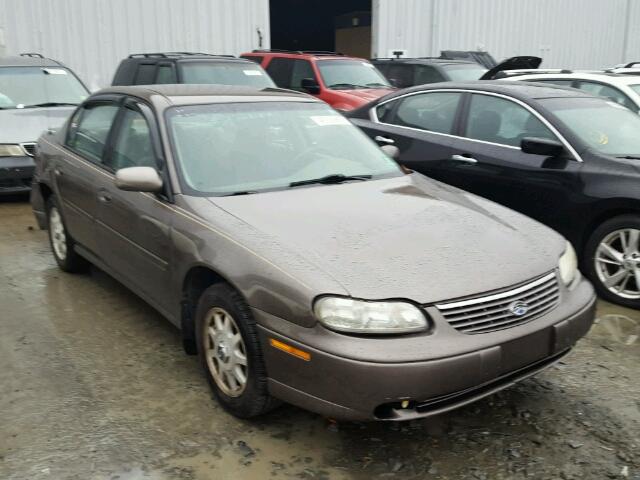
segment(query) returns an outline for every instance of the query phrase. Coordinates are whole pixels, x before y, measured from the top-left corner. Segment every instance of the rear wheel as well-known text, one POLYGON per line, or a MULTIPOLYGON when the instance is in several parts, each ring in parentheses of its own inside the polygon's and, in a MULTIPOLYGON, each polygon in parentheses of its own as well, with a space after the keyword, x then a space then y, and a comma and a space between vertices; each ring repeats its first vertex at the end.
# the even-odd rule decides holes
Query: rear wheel
POLYGON ((248 306, 240 294, 226 284, 215 284, 204 291, 199 300, 196 312, 196 339, 200 360, 215 397, 224 408, 235 416, 242 418, 254 417, 265 413, 279 404, 267 391, 267 377, 256 325, 248 306))
POLYGON ((615 303, 633 308, 640 308, 640 216, 634 215, 622 215, 605 222, 594 231, 586 246, 584 262, 588 274, 601 297, 615 303))
POLYGON ((47 209, 48 233, 51 249, 56 262, 61 269, 68 272, 78 272, 86 270, 88 263, 85 259, 76 253, 74 249, 75 242, 67 231, 59 206, 55 197, 51 196, 46 203, 47 209))

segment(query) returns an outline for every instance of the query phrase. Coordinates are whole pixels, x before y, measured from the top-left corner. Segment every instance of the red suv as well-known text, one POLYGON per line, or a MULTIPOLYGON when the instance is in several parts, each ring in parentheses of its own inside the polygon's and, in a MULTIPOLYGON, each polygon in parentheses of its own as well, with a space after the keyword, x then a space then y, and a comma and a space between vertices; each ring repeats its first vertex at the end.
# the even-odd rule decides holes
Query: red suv
POLYGON ((393 88, 382 74, 369 61, 332 52, 267 50, 254 50, 253 52, 242 54, 241 57, 255 61, 264 68, 279 87, 305 92, 313 95, 326 102, 338 110, 345 111, 357 108, 390 92, 393 88))

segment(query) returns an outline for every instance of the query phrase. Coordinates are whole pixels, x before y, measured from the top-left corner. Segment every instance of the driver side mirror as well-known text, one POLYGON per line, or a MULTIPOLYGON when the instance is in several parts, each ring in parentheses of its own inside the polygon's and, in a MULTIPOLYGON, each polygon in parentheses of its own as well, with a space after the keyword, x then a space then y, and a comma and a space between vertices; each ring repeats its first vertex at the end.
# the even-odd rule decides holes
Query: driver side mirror
POLYGON ((530 137, 526 137, 521 140, 521 150, 525 153, 539 155, 543 155, 549 157, 559 157, 565 150, 564 145, 559 141, 541 138, 530 137))
POLYGON ((304 78, 301 82, 301 88, 305 91, 310 94, 319 94, 320 92, 320 86, 316 80, 317 79, 311 78, 304 78))
POLYGON ((116 187, 122 190, 127 191, 145 192, 154 193, 159 192, 163 186, 163 180, 155 169, 151 167, 142 166, 140 167, 127 167, 116 171, 115 178, 115 183, 116 187))

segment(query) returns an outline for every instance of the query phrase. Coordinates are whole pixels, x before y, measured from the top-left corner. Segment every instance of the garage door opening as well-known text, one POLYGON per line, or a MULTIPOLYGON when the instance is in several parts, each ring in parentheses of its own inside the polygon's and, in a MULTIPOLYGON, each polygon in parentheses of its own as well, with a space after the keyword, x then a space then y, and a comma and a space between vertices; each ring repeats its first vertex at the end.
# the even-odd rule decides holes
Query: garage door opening
POLYGON ((271 49, 296 50, 335 51, 348 55, 368 58, 371 54, 371 0, 270 0, 271 49))

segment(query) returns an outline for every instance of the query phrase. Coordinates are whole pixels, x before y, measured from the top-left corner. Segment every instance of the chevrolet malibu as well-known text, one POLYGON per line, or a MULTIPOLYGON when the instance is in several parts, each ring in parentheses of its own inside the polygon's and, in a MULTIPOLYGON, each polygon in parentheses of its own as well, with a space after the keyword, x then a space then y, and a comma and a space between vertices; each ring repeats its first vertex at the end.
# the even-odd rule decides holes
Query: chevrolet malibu
POLYGON ((404 420, 432 415, 472 402, 534 374, 562 358, 588 330, 594 318, 593 287, 577 273, 575 252, 561 236, 539 223, 499 205, 399 167, 392 158, 329 106, 307 95, 287 90, 193 85, 166 85, 142 87, 117 87, 98 92, 79 106, 62 130, 41 136, 32 204, 40 227, 48 229, 53 255, 60 268, 74 273, 92 263, 124 283, 181 329, 186 351, 198 354, 215 397, 226 410, 239 417, 254 417, 285 401, 339 420, 404 420))

